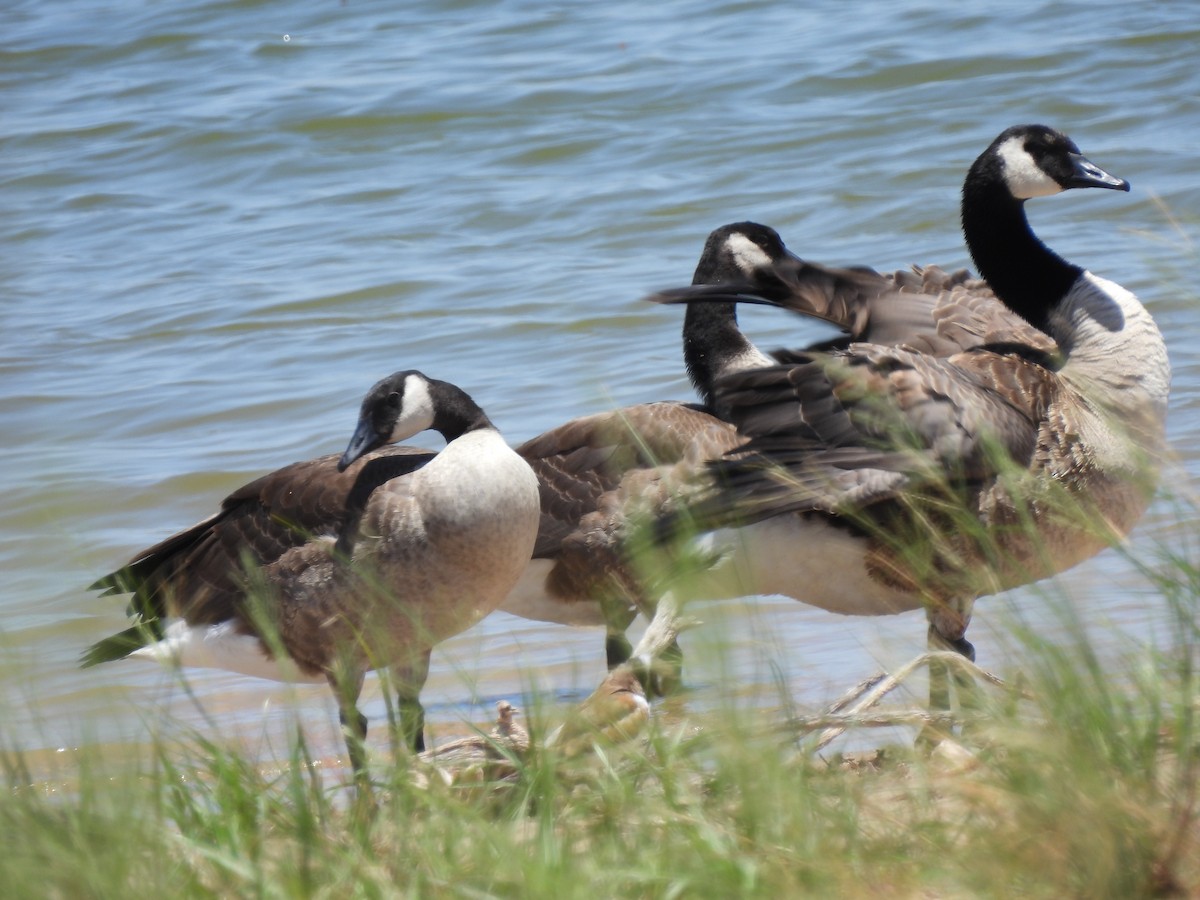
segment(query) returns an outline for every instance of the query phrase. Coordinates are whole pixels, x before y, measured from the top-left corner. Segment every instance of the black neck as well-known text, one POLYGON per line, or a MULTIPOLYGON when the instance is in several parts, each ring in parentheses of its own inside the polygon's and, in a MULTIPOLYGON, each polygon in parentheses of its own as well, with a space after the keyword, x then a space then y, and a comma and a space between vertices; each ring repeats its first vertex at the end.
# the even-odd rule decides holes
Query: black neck
POLYGON ((729 360, 751 350, 752 346, 739 329, 736 312, 736 304, 721 302, 694 302, 688 304, 683 327, 683 350, 686 369, 691 383, 707 407, 712 408, 714 397, 714 382, 729 360))
POLYGON ((468 432, 488 428, 494 428, 493 424, 482 409, 476 404, 468 394, 456 386, 447 382, 437 381, 430 379, 429 388, 434 405, 435 413, 432 429, 441 434, 445 441, 449 442, 468 432))
POLYGON ((968 178, 963 190, 962 222, 965 239, 976 267, 1000 300, 1039 330, 1048 331, 1049 314, 1068 292, 1083 270, 1056 255, 1033 234, 1025 215, 1023 201, 1013 198, 999 178, 968 178))
POLYGON ((410 474, 425 465, 437 455, 432 452, 392 454, 386 454, 369 459, 361 466, 345 501, 344 514, 335 546, 335 553, 340 560, 348 561, 352 558, 361 523, 368 501, 376 489, 391 480, 410 474))

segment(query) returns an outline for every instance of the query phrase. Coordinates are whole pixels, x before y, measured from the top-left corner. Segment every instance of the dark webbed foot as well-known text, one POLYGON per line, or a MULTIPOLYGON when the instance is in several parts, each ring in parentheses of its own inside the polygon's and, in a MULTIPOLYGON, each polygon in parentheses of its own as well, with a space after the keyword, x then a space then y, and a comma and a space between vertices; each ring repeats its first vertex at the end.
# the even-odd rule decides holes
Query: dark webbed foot
POLYGON ((953 641, 945 641, 948 648, 960 654, 973 663, 976 657, 975 649, 972 643, 968 641, 964 637, 953 641))
POLYGON ((425 716, 423 707, 416 697, 400 697, 398 701, 399 731, 399 740, 401 745, 417 753, 425 752, 426 747, 424 738, 425 716))
POLYGON ((632 647, 625 633, 636 617, 638 612, 637 608, 622 594, 605 594, 599 598, 600 611, 606 628, 605 648, 607 668, 611 671, 629 660, 632 653, 632 647))

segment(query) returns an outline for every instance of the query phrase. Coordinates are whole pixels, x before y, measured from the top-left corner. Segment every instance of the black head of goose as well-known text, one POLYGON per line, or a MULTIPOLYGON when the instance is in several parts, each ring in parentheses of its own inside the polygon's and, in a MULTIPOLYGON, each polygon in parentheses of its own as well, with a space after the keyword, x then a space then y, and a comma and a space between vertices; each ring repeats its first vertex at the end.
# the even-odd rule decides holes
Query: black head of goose
MULTIPOLYGON (((738 325, 735 302, 718 302, 688 305, 683 326, 683 350, 685 365, 691 383, 708 409, 714 409, 714 382, 730 372, 770 365, 775 361, 764 354, 743 334, 738 325)), ((748 273, 767 270, 788 254, 783 242, 773 229, 748 221, 720 227, 708 235, 691 283, 697 291, 711 291, 714 297, 721 297, 723 291, 748 280, 748 273)))
MULTIPOLYGON (((967 282, 917 301, 919 340, 889 325, 891 341, 853 343, 831 353, 793 353, 781 365, 725 376, 714 385, 717 399, 749 443, 710 469, 720 477, 690 512, 710 532, 702 539, 745 593, 781 593, 840 613, 871 615, 926 608, 932 644, 973 652, 964 637, 975 597, 1064 570, 1099 551, 1132 527, 1150 501, 1162 442, 1170 375, 1162 334, 1132 293, 1061 259, 1034 236, 1023 213, 1025 200, 1083 186, 1127 191, 1129 185, 1091 164, 1065 135, 1038 125, 1009 128, 972 164, 964 183, 962 223, 968 247, 990 289, 1007 311, 960 314, 967 327, 943 333, 939 312, 967 282), (949 494, 961 499, 975 526, 953 525, 931 513, 927 501, 949 494)), ((866 270, 825 270, 787 255, 759 268, 749 281, 725 292, 684 289, 654 298, 723 303, 733 300, 766 302, 833 319, 860 337, 871 337, 869 323, 903 292, 887 290, 887 278, 866 270)))
POLYGON ((410 369, 376 383, 363 401, 358 426, 344 455, 298 463, 253 482, 227 498, 218 514, 138 555, 130 565, 93 585, 114 592, 132 590, 135 626, 88 649, 85 666, 130 655, 189 666, 214 667, 277 680, 328 681, 335 691, 355 771, 363 773, 366 722, 355 706, 366 671, 389 666, 396 674, 404 741, 423 749, 423 717, 418 698, 433 646, 472 625, 499 605, 530 559, 538 526, 538 483, 528 465, 511 450, 479 406, 463 390, 410 369), (279 534, 245 511, 264 496, 276 512, 289 509, 288 502, 321 503, 323 490, 342 511, 323 517, 340 528, 297 536, 283 549, 273 546, 279 534), (222 558, 233 535, 222 526, 231 518, 246 529, 250 545, 261 538, 272 556, 263 566, 239 576, 226 562, 214 566, 215 584, 202 584, 208 560, 222 558), (383 447, 431 428, 448 441, 441 453, 383 447), (278 502, 278 490, 305 492, 305 476, 314 473, 327 483, 309 486, 318 495, 278 502), (327 477, 332 468, 337 479, 331 492, 327 477))

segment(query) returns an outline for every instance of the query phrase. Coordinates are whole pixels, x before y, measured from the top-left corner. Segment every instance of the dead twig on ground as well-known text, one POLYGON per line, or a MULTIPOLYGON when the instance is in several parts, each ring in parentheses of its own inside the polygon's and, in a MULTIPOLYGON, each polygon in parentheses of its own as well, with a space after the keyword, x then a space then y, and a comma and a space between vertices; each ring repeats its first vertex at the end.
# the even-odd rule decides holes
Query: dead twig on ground
POLYGON ((959 669, 969 676, 1013 692, 1025 699, 1032 699, 1031 695, 1023 689, 1012 686, 954 651, 928 651, 915 658, 892 673, 880 673, 861 682, 841 697, 823 713, 817 716, 794 719, 786 725, 790 730, 805 733, 823 729, 811 751, 817 753, 851 727, 886 727, 894 725, 926 724, 937 725, 947 721, 948 717, 941 715, 936 716, 922 710, 908 710, 870 715, 865 714, 917 671, 931 662, 940 662, 959 669))

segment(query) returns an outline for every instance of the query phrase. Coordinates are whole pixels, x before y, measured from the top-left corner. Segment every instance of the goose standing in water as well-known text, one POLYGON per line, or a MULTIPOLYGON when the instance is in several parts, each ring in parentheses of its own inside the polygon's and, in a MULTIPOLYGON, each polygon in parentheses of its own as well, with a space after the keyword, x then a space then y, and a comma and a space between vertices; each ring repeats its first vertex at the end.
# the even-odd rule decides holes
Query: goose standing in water
MULTIPOLYGON (((1164 342, 1151 316, 1131 292, 1058 257, 1033 234, 1025 217, 1024 201, 1074 188, 1130 189, 1083 157, 1070 138, 1043 125, 1008 128, 974 161, 963 184, 962 223, 967 245, 986 285, 961 279, 932 293, 865 269, 830 270, 783 254, 757 261, 747 282, 730 290, 696 287, 663 292, 651 299, 696 303, 765 302, 825 318, 875 342, 851 342, 828 353, 786 353, 781 364, 722 376, 714 385, 715 402, 749 442, 709 468, 715 482, 691 503, 706 548, 724 555, 720 568, 746 593, 780 593, 841 614, 876 615, 925 608, 932 646, 948 646, 974 658, 965 636, 975 598, 1060 572, 1095 554, 1132 529, 1151 499, 1161 456, 1170 373, 1164 342)), ((948 705, 944 672, 933 672, 930 695, 935 708, 948 705)))
POLYGON ((92 646, 84 655, 85 666, 130 655, 192 666, 220 668, 277 680, 328 682, 335 692, 354 770, 364 774, 366 720, 356 707, 366 671, 390 666, 400 694, 400 722, 406 744, 423 750, 423 714, 419 700, 433 646, 475 624, 498 606, 528 563, 536 536, 539 516, 537 480, 527 464, 511 450, 481 408, 461 388, 406 370, 377 383, 363 401, 358 426, 344 454, 297 463, 244 486, 225 500, 219 513, 137 556, 129 565, 95 583, 111 593, 133 590, 134 627, 92 646), (387 446, 430 428, 448 441, 439 454, 387 446), (320 530, 285 520, 291 505, 326 509, 320 530), (225 561, 245 548, 267 562, 245 574, 225 561), (303 529, 303 535, 282 536, 279 528, 303 529), (215 558, 220 564, 206 570, 204 561, 215 558))

